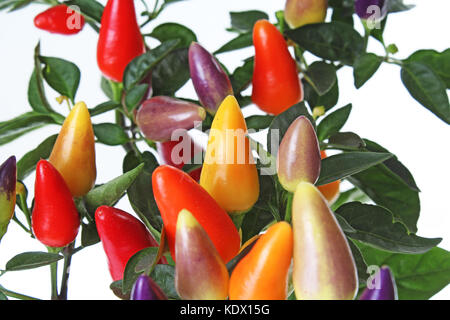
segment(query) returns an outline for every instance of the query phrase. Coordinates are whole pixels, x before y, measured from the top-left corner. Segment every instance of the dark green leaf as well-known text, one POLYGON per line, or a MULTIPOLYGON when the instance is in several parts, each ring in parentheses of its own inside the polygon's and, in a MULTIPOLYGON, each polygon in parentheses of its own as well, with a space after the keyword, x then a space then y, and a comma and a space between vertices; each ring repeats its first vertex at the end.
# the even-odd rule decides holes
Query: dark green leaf
POLYGON ((156 265, 150 276, 157 284, 168 297, 170 299, 180 299, 176 291, 175 286, 175 270, 174 266, 164 264, 156 265))
POLYGON ((128 261, 125 268, 122 283, 122 292, 126 293, 130 292, 134 284, 139 276, 150 269, 158 255, 158 247, 149 247, 139 251, 132 256, 128 261))
POLYGON ((328 140, 328 144, 334 148, 340 149, 343 150, 348 150, 363 149, 365 146, 365 142, 356 134, 352 132, 340 132, 333 134, 328 140))
POLYGON ((124 132, 123 128, 118 125, 114 123, 102 123, 93 125, 94 133, 98 140, 100 142, 107 145, 121 145, 129 141, 128 135, 124 132))
POLYGON ((287 36, 304 49, 323 59, 334 61, 340 61, 351 66, 357 57, 364 52, 364 41, 360 34, 347 24, 342 22, 331 22, 329 23, 323 23, 306 25, 296 29, 286 31, 287 36))
POLYGON ((351 189, 340 193, 338 199, 333 203, 331 207, 332 211, 336 211, 340 206, 348 202, 353 201, 366 202, 370 200, 367 195, 357 188, 353 188, 351 189))
POLYGON ((233 89, 234 94, 238 94, 242 91, 247 88, 247 86, 251 83, 253 75, 254 58, 253 57, 251 58, 246 60, 242 66, 236 68, 233 73, 230 77, 230 79, 233 89))
POLYGON ((367 245, 357 243, 368 265, 376 265, 380 267, 384 265, 389 266, 394 276, 398 292, 398 296, 400 300, 425 300, 430 298, 444 288, 450 283, 450 253, 444 249, 438 248, 434 248, 423 254, 414 255, 394 253, 378 250, 367 245))
POLYGON ((433 70, 436 75, 437 75, 445 82, 447 89, 450 89, 450 48, 440 53, 434 50, 420 50, 415 52, 405 60, 408 62, 416 61, 426 65, 433 70))
POLYGON ((242 259, 244 257, 248 254, 255 244, 257 240, 256 240, 249 244, 243 249, 231 260, 226 264, 227 269, 230 275, 232 272, 236 266, 242 259))
POLYGON ((87 223, 82 223, 81 239, 81 243, 83 247, 86 247, 97 244, 100 240, 95 223, 93 222, 86 224, 87 223))
POLYGON ((380 66, 383 60, 382 58, 372 53, 365 53, 357 58, 353 66, 354 83, 356 88, 359 88, 363 86, 365 82, 369 80, 373 76, 380 66))
POLYGON ((139 83, 145 78, 146 78, 152 69, 158 64, 171 52, 177 47, 180 41, 178 40, 170 40, 147 52, 133 59, 127 66, 124 73, 123 80, 124 88, 128 91, 134 86, 139 83))
POLYGON ((109 99, 114 100, 114 95, 109 80, 102 76, 100 85, 103 92, 109 99))
POLYGON ((248 47, 253 45, 252 32, 247 32, 249 33, 244 33, 239 35, 235 38, 234 38, 215 51, 214 54, 217 54, 236 50, 248 47))
POLYGON ((51 115, 39 113, 32 111, 33 112, 28 112, 18 116, 10 120, 0 122, 0 145, 5 144, 29 132, 42 127, 48 124, 52 124, 56 123, 54 119, 51 115))
POLYGON ((123 293, 122 288, 122 280, 117 280, 119 281, 113 281, 115 282, 111 283, 110 288, 113 292, 119 299, 126 300, 130 300, 130 296, 131 292, 127 293, 123 293))
POLYGON ((431 68, 424 64, 419 62, 414 61, 402 64, 401 75, 402 80, 411 95, 411 96, 441 119, 448 124, 450 124, 450 105, 445 84, 431 68))
POLYGON ((47 138, 34 149, 25 154, 17 163, 17 179, 22 180, 26 178, 30 173, 34 171, 38 161, 42 159, 46 159, 49 157, 52 150, 55 142, 58 135, 53 135, 47 138))
POLYGON ((139 165, 131 170, 116 178, 110 181, 91 190, 84 198, 86 206, 89 212, 94 212, 98 207, 103 205, 112 206, 123 196, 125 192, 140 174, 144 167, 143 165, 139 165))
POLYGON ((103 13, 103 9, 104 9, 103 5, 98 2, 94 0, 71 0, 64 2, 67 6, 73 5, 78 6, 80 9, 82 14, 88 17, 93 19, 99 23, 101 22, 101 18, 103 13))
POLYGON ((323 106, 327 112, 329 110, 337 104, 339 97, 339 93, 338 78, 336 81, 332 88, 328 92, 321 96, 319 96, 315 90, 308 82, 304 80, 302 81, 304 90, 304 98, 308 103, 311 109, 311 110, 318 106, 323 106))
POLYGON ((347 233, 348 237, 371 245, 379 249, 399 253, 409 253, 414 254, 426 252, 439 244, 443 240, 440 238, 425 238, 417 236, 414 234, 409 234, 405 226, 399 222, 395 222, 392 213, 385 208, 373 205, 363 204, 359 202, 353 202, 342 205, 335 213, 345 219, 356 232, 347 233))
POLYGON ((9 12, 11 12, 25 7, 29 5, 33 0, 3 0, 1 1, 0 2, 0 10, 7 9, 5 8, 9 8, 9 12))
POLYGON ((39 60, 46 65, 45 66, 42 72, 45 79, 48 84, 56 91, 62 95, 68 97, 73 103, 77 91, 80 79, 80 71, 76 65, 66 60, 58 58, 50 57, 46 57, 40 56, 39 60))
POLYGON ((269 127, 271 124, 274 118, 274 116, 270 115, 255 115, 245 118, 247 126, 248 129, 261 130, 269 127))
POLYGON ((43 266, 45 266, 63 259, 63 256, 56 253, 38 252, 25 252, 15 256, 6 263, 6 271, 17 271, 37 268, 43 266))
POLYGON ((393 155, 389 153, 363 152, 346 152, 339 154, 330 156, 322 160, 321 170, 319 178, 316 184, 318 185, 322 185, 348 177, 378 164, 392 157, 393 155))
POLYGON ((353 15, 354 12, 353 7, 337 7, 333 9, 332 14, 332 18, 331 16, 332 21, 339 21, 347 24, 353 27, 354 24, 353 15))
POLYGON ((348 238, 348 242, 352 252, 352 254, 354 258, 357 269, 358 277, 360 285, 366 283, 368 277, 367 274, 367 265, 361 252, 357 246, 349 239, 348 238))
POLYGON ((108 101, 103 103, 102 103, 91 109, 89 109, 90 115, 92 117, 96 116, 115 109, 122 106, 120 104, 114 101, 108 101))
POLYGON ((268 15, 264 12, 255 10, 249 10, 251 11, 235 12, 230 12, 231 24, 232 29, 242 33, 245 32, 251 32, 255 23, 261 19, 269 19, 268 15))
POLYGON ((160 215, 153 195, 152 186, 152 174, 154 170, 159 165, 153 154, 149 152, 144 152, 141 159, 138 159, 133 152, 129 152, 124 159, 123 166, 123 171, 126 172, 134 168, 141 163, 144 162, 144 168, 135 181, 128 189, 128 198, 133 209, 142 221, 146 221, 154 228, 160 232, 162 228, 162 220, 160 215))
POLYGON ((388 12, 392 13, 406 11, 411 9, 415 7, 415 5, 409 4, 408 5, 404 4, 403 0, 392 0, 388 1, 388 12))
POLYGON ((347 120, 350 114, 352 107, 351 103, 331 113, 322 120, 317 127, 317 135, 320 142, 328 138, 332 135, 338 132, 343 127, 347 120))
POLYGON ((309 66, 307 70, 306 75, 312 82, 312 84, 310 83, 318 94, 321 96, 328 92, 333 87, 336 82, 336 72, 335 67, 331 64, 321 61, 316 61, 309 66))
POLYGON ((52 110, 49 108, 49 104, 46 98, 43 94, 43 90, 42 83, 39 83, 39 81, 35 70, 34 70, 30 79, 27 93, 28 97, 28 101, 33 110, 38 112, 45 113, 52 110))
POLYGON ((188 48, 192 41, 197 41, 197 38, 194 32, 188 28, 182 25, 175 23, 164 23, 154 28, 152 32, 148 35, 154 38, 159 40, 160 42, 164 42, 170 40, 179 39, 180 41, 176 48, 188 48))
POLYGON ((137 85, 133 87, 130 91, 126 93, 125 100, 125 104, 129 113, 132 113, 134 109, 136 109, 144 98, 148 91, 149 85, 144 83, 143 84, 137 85))
POLYGON ((154 96, 161 95, 173 96, 190 78, 190 74, 188 58, 188 49, 178 49, 168 54, 152 71, 152 82, 153 94, 154 96))

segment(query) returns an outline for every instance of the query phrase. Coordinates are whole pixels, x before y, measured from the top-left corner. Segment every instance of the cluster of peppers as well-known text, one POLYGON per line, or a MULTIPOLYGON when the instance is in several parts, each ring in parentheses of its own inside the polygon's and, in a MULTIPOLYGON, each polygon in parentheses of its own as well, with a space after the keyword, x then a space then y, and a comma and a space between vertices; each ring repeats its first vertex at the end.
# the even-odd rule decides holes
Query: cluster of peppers
MULTIPOLYGON (((260 196, 259 178, 248 139, 246 123, 227 75, 215 58, 197 42, 189 46, 189 63, 191 78, 201 106, 171 97, 157 96, 143 101, 135 116, 135 121, 146 138, 156 142, 162 164, 152 174, 153 193, 164 224, 164 236, 175 265, 175 287, 181 299, 288 299, 290 281, 297 299, 354 299, 358 288, 356 266, 347 240, 329 206, 339 193, 339 181, 317 188, 314 184, 319 177, 321 161, 326 155, 320 148, 313 125, 306 117, 300 116, 290 125, 281 142, 277 156, 277 174, 280 184, 293 195, 290 223, 284 221, 271 224, 263 235, 258 235, 242 245, 237 221, 251 209, 260 196), (192 129, 196 122, 204 120, 207 112, 214 116, 203 165, 188 174, 181 170, 185 162, 176 162, 171 155, 180 141, 170 141, 175 129, 192 129), (240 256, 230 274, 225 264, 240 256), (226 139, 228 130, 233 130, 237 139, 226 139)), ((32 229, 37 239, 50 248, 62 248, 73 242, 78 234, 80 219, 73 198, 83 196, 94 186, 96 175, 94 134, 88 109, 83 102, 77 102, 65 120, 48 160, 40 160, 36 166, 35 196, 32 217, 32 229)), ((290 55, 286 41, 276 27, 266 20, 255 22, 253 33, 255 53, 252 100, 263 111, 276 116, 303 99, 303 91, 295 60, 290 55)), ((98 65, 105 77, 120 83, 127 63, 147 50, 139 30, 133 0, 109 0, 103 13, 97 51, 98 65)), ((94 212, 97 230, 108 260, 112 280, 122 280, 127 261, 141 249, 160 246, 143 223, 126 212, 109 206, 101 206, 94 212)), ((12 156, 0 166, 0 240, 14 214, 16 194, 21 192, 21 184, 16 182, 16 159, 12 156)), ((285 18, 291 27, 324 21, 328 1, 309 1, 287 0, 285 18)), ((58 5, 38 15, 35 20, 36 26, 52 32, 67 34, 76 33, 67 29, 67 6, 58 5)), ((360 299, 396 299, 395 283, 388 267, 383 267, 378 276, 380 280, 376 289, 366 288, 360 299)), ((133 286, 131 300, 156 300, 167 299, 166 295, 148 275, 141 275, 133 286)), ((202 150, 188 135, 192 154, 202 150)), ((158 263, 168 264, 166 257, 160 255, 158 263)))

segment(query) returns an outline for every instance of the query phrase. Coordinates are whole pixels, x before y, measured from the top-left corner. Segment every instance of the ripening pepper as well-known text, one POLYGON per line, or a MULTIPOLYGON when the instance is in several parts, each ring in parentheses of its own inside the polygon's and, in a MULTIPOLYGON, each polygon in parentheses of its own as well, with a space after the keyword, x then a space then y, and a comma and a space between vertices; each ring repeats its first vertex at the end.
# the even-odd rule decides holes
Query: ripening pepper
POLYGON ((117 82, 122 82, 124 70, 131 60, 145 52, 145 46, 136 17, 134 2, 133 0, 108 0, 103 12, 97 47, 97 62, 100 69, 104 76, 117 82))
POLYGON ((144 274, 139 276, 132 288, 130 300, 168 300, 167 297, 160 287, 147 275, 144 274))
MULTIPOLYGON (((338 197, 340 189, 340 180, 337 180, 330 183, 323 185, 318 186, 318 189, 327 200, 329 204, 332 204, 338 197)), ((321 151, 321 158, 323 159, 327 157, 326 153, 325 151, 321 151)))
POLYGON ((137 113, 136 118, 137 124, 144 135, 148 139, 161 142, 171 140, 172 133, 178 129, 188 130, 193 128, 196 124, 200 123, 205 119, 206 113, 203 108, 193 103, 170 97, 162 96, 157 96, 143 102, 137 113))
POLYGON ((94 134, 89 112, 84 102, 78 102, 72 109, 63 124, 48 161, 60 172, 73 196, 77 197, 85 195, 94 185, 96 177, 95 150, 95 141, 94 134))
POLYGON ((325 19, 328 5, 327 0, 287 0, 286 3, 284 13, 285 20, 292 29, 298 28, 304 25, 323 22, 325 19))
POLYGON ((225 265, 218 252, 205 231, 200 224, 188 210, 182 209, 178 216, 176 227, 176 241, 175 250, 176 254, 175 277, 175 287, 180 297, 185 300, 224 300, 228 295, 229 274, 225 265))
POLYGON ((58 248, 64 247, 72 242, 77 236, 80 224, 80 218, 69 189, 60 173, 51 163, 45 160, 40 160, 37 165, 36 169, 35 192, 34 206, 32 214, 32 228, 37 239, 46 246, 58 248))
POLYGON ((360 296, 359 300, 398 300, 397 293, 397 289, 395 281, 393 276, 388 266, 382 266, 379 271, 374 277, 375 281, 371 284, 375 287, 371 288, 366 288, 360 296))
MULTIPOLYGON (((114 281, 121 280, 128 260, 136 253, 144 248, 153 247, 159 247, 158 243, 149 232, 143 223, 125 211, 113 207, 105 206, 99 206, 95 213, 95 220, 99 236, 108 260, 108 264, 111 276, 114 281)), ((158 263, 167 264, 166 260, 163 256, 158 263)))
POLYGON ((276 27, 266 20, 260 20, 255 23, 253 30, 253 42, 255 49, 254 68, 252 82, 252 101, 262 110, 270 114, 278 115, 303 99, 303 90, 298 75, 296 62, 292 57, 288 50, 287 44, 283 36, 276 27))
POLYGON ((231 275, 229 289, 229 300, 286 300, 288 287, 288 274, 292 259, 293 241, 292 231, 291 227, 288 223, 283 221, 272 225, 256 242, 251 250, 237 265, 234 269, 231 275))
POLYGON ((79 33, 83 28, 85 24, 85 20, 83 16, 78 12, 74 10, 68 6, 64 4, 60 4, 52 7, 44 11, 37 15, 34 19, 34 24, 37 28, 53 33, 61 34, 66 35, 70 35, 79 33))
POLYGON ((357 269, 348 242, 333 213, 329 208, 326 200, 315 186, 307 182, 300 182, 294 194, 292 206, 292 219, 294 242, 293 256, 294 260, 293 271, 293 282, 296 298, 300 300, 345 300, 354 298, 358 288, 357 269))
POLYGON ((354 6, 356 14, 363 20, 371 19, 375 22, 383 20, 386 17, 388 9, 388 0, 355 0, 354 6))
POLYGON ((215 113, 222 102, 228 95, 233 95, 233 90, 229 79, 226 73, 211 53, 210 53, 199 44, 195 42, 191 42, 188 53, 190 73, 193 85, 201 104, 212 114, 216 114, 215 113))
POLYGON ((13 216, 16 202, 16 160, 15 156, 10 156, 0 167, 0 241, 6 232, 10 221, 13 216))
MULTIPOLYGON (((185 163, 194 163, 197 153, 201 160, 202 158, 201 156, 203 151, 201 146, 197 145, 191 137, 187 134, 181 136, 177 141, 156 142, 157 151, 160 157, 160 163, 163 164, 170 165, 179 169, 182 169, 185 163), (189 152, 185 154, 185 151, 191 151, 189 152)), ((202 168, 201 166, 188 172, 193 179, 198 182, 200 178, 202 168)))
POLYGON ((217 202, 218 204, 230 214, 241 214, 250 210, 257 200, 259 196, 259 180, 257 170, 248 138, 246 137, 247 131, 246 123, 241 110, 235 97, 229 95, 221 104, 215 116, 211 126, 205 158, 200 179, 200 183, 217 202))
POLYGON ((284 135, 280 144, 277 156, 277 172, 280 183, 287 191, 294 192, 299 182, 304 181, 315 183, 319 176, 321 164, 321 160, 319 144, 314 128, 309 120, 304 116, 300 116, 293 121, 284 135))
POLYGON ((175 254, 175 240, 178 215, 181 210, 185 209, 192 213, 196 219, 204 229, 215 246, 222 259, 225 263, 229 262, 235 256, 239 250, 240 244, 240 237, 237 229, 228 215, 208 193, 205 189, 204 189, 186 173, 181 170, 171 166, 163 165, 155 169, 152 176, 152 182, 154 197, 162 217, 166 233, 166 237, 173 259, 176 259, 175 254))

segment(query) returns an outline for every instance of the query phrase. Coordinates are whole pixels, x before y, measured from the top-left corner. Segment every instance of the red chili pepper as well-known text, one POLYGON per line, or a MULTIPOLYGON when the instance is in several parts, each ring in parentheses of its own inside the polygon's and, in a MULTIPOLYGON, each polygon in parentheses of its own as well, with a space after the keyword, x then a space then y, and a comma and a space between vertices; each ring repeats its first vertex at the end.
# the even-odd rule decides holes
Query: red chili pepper
POLYGON ((240 246, 240 237, 237 229, 228 215, 209 194, 205 189, 204 189, 186 173, 172 166, 163 165, 154 170, 152 178, 154 197, 161 214, 166 232, 166 236, 173 259, 175 259, 175 241, 176 227, 178 215, 182 209, 189 210, 207 233, 225 263, 231 260, 238 253, 240 246))
MULTIPOLYGON (((98 233, 108 260, 109 268, 113 281, 122 280, 125 268, 128 261, 133 255, 144 248, 153 247, 159 247, 158 243, 146 228, 143 223, 126 212, 119 209, 107 206, 102 206, 96 209, 95 217, 98 233)), ((167 260, 163 257, 158 262, 166 264, 167 260)))
POLYGON ((97 60, 99 68, 105 76, 117 82, 121 82, 123 77, 123 73, 126 67, 131 60, 145 52, 145 45, 137 22, 134 4, 134 0, 109 0, 103 12, 97 50, 97 60))
POLYGON ((40 29, 53 33, 61 34, 66 35, 70 35, 79 33, 83 28, 85 24, 85 20, 83 16, 78 12, 66 5, 61 4, 50 8, 42 12, 35 17, 34 22, 35 26, 40 29))
POLYGON ((277 115, 302 100, 303 96, 302 88, 298 76, 296 62, 289 53, 286 42, 283 36, 276 27, 266 20, 260 20, 255 23, 253 31, 253 41, 255 49, 255 55, 253 81, 252 101, 264 111, 268 113, 277 115))
POLYGON ((80 224, 80 219, 71 194, 64 180, 58 171, 47 160, 40 160, 37 165, 36 172, 34 209, 32 215, 32 228, 37 239, 45 245, 52 247, 64 247, 73 241, 77 236, 80 224))

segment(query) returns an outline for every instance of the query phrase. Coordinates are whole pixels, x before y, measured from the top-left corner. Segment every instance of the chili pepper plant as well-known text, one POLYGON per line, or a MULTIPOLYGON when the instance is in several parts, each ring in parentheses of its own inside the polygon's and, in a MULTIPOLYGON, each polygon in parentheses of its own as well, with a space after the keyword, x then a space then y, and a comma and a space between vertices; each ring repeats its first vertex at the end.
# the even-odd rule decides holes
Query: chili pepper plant
MULTIPOLYGON (((59 133, 45 138, 37 145, 22 145, 26 152, 20 157, 3 154, 0 169, 0 240, 9 236, 8 225, 17 224, 24 235, 42 243, 42 251, 19 252, 8 261, 0 261, 0 285, 7 274, 48 267, 51 277, 51 294, 47 298, 62 300, 70 298, 69 277, 78 270, 70 264, 90 246, 101 246, 111 277, 110 290, 120 299, 147 300, 184 299, 263 299, 359 299, 363 300, 428 299, 450 283, 450 252, 438 247, 442 239, 417 236, 420 207, 419 190, 412 173, 390 150, 368 137, 342 130, 353 110, 363 106, 338 103, 343 70, 353 72, 355 88, 371 85, 369 80, 386 64, 398 66, 404 92, 435 115, 435 121, 450 124, 450 50, 418 49, 399 59, 397 46, 385 41, 391 15, 408 15, 415 7, 398 0, 278 0, 280 11, 249 10, 229 13, 231 39, 214 50, 188 27, 175 21, 160 23, 158 18, 168 6, 178 6, 177 0, 153 0, 138 2, 131 0, 80 0, 56 1, 0 0, 0 9, 11 13, 25 7, 39 5, 42 9, 32 23, 42 31, 75 38, 88 27, 98 33, 97 43, 86 43, 84 49, 96 53, 99 76, 98 95, 104 96, 104 102, 94 106, 77 92, 81 80, 92 75, 71 61, 46 54, 45 43, 37 43, 30 57, 33 67, 27 76, 29 111, 0 122, 0 145, 10 144, 44 126, 57 125, 59 133), (122 171, 109 181, 99 181, 96 175, 106 168, 95 159, 99 144, 116 148, 123 159, 122 171), (249 48, 252 55, 241 57, 242 64, 232 70, 223 61, 227 53, 249 48), (120 200, 129 202, 132 213, 115 207, 120 200), (182 95, 184 86, 192 86, 196 97, 182 95), (369 51, 369 43, 380 46, 382 54, 369 51), (97 121, 108 113, 114 122, 97 121), (53 100, 70 107, 68 112, 53 100), (245 108, 257 110, 249 115, 245 108)), ((0 286, 0 299, 36 299, 12 286, 0 286)), ((380 126, 396 135, 396 128, 380 126)))

